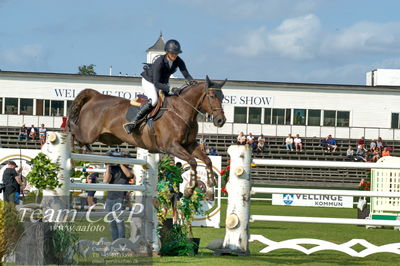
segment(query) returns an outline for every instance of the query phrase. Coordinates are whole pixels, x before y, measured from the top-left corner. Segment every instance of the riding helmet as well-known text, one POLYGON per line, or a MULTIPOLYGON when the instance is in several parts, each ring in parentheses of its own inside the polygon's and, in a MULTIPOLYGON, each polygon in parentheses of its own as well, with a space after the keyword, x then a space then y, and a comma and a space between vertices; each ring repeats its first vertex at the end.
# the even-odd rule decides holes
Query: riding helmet
POLYGON ((182 53, 180 43, 177 41, 173 39, 171 39, 166 42, 164 50, 171 53, 178 54, 182 53))

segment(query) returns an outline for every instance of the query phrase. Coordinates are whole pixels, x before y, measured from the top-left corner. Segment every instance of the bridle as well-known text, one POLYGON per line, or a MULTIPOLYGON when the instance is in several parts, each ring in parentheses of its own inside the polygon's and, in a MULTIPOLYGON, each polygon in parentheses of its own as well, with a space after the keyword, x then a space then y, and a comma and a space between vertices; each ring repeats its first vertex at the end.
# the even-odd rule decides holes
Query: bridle
POLYGON ((194 106, 186 100, 182 96, 178 94, 178 96, 181 99, 188 105, 193 109, 199 114, 204 117, 207 115, 203 113, 199 110, 198 111, 198 106, 203 102, 205 97, 207 97, 208 103, 211 109, 211 115, 214 115, 214 111, 223 110, 223 108, 214 108, 214 107, 211 103, 211 99, 209 99, 213 96, 209 95, 210 90, 211 91, 222 91, 222 89, 220 88, 210 88, 206 87, 205 91, 199 99, 199 100, 196 104, 196 106, 194 106))

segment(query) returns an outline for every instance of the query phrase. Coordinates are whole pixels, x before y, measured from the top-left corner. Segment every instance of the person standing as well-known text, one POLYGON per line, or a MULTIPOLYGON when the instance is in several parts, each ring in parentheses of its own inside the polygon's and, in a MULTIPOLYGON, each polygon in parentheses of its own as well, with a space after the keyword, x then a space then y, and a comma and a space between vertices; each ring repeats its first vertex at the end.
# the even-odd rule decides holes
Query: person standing
MULTIPOLYGON (((105 173, 103 178, 104 182, 111 184, 129 184, 129 180, 133 178, 133 173, 131 168, 127 166, 122 164, 116 165, 107 164, 105 173)), ((107 194, 105 207, 107 212, 118 211, 123 211, 123 203, 126 196, 127 191, 108 191, 107 194)), ((119 238, 125 238, 125 228, 124 221, 116 218, 114 218, 110 223, 111 232, 113 241, 119 238)), ((119 152, 109 152, 108 155, 115 156, 119 156, 122 154, 119 152)))
MULTIPOLYGON (((94 198, 95 192, 97 191, 87 191, 87 202, 89 206, 91 206, 95 205, 94 198)), ((89 184, 93 184, 97 183, 97 174, 95 173, 90 173, 87 177, 87 183, 89 184)))
POLYGON ((205 137, 203 136, 205 135, 202 135, 199 141, 199 146, 201 151, 205 152, 206 149, 205 144, 206 146, 206 141, 207 141, 205 137))
POLYGON ((22 167, 19 168, 18 171, 16 170, 17 166, 15 162, 13 161, 8 161, 7 166, 3 174, 3 180, 5 187, 4 200, 11 203, 15 204, 17 202, 16 200, 16 196, 20 191, 20 185, 22 185, 22 179, 20 175, 22 171, 22 167))

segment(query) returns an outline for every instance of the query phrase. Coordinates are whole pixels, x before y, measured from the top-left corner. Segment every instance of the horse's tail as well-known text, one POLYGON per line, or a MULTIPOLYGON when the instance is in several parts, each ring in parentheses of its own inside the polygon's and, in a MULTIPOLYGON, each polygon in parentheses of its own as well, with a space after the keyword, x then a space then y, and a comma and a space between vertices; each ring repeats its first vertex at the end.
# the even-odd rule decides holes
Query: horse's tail
POLYGON ((70 127, 70 123, 78 124, 79 116, 81 110, 84 104, 88 102, 92 97, 97 95, 100 93, 92 89, 84 89, 84 90, 80 92, 71 105, 68 111, 68 127, 70 127))

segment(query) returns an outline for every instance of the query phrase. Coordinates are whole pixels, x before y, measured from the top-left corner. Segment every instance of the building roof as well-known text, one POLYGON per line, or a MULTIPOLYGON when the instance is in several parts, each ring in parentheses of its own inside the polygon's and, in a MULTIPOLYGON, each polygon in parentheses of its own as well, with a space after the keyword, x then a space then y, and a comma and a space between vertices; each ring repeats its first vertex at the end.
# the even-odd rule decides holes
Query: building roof
MULTIPOLYGON (((365 91, 377 93, 400 93, 400 86, 374 86, 358 85, 336 84, 303 83, 276 82, 262 81, 228 80, 226 85, 239 86, 246 90, 252 89, 261 90, 274 90, 278 88, 282 89, 298 91, 314 91, 316 90, 321 91, 336 90, 352 92, 359 91, 365 91)), ((127 82, 140 82, 141 77, 123 76, 93 75, 87 75, 64 73, 29 72, 5 71, 0 71, 0 79, 9 78, 44 78, 61 79, 80 80, 85 80, 90 82, 92 80, 127 82)), ((199 81, 205 81, 203 80, 196 79, 199 81)), ((180 80, 178 77, 176 80, 180 80)), ((218 79, 213 81, 219 81, 218 79)))
POLYGON ((164 51, 165 42, 163 37, 161 32, 160 35, 158 39, 155 44, 146 50, 146 52, 153 51, 158 51, 156 52, 163 51, 164 51))

